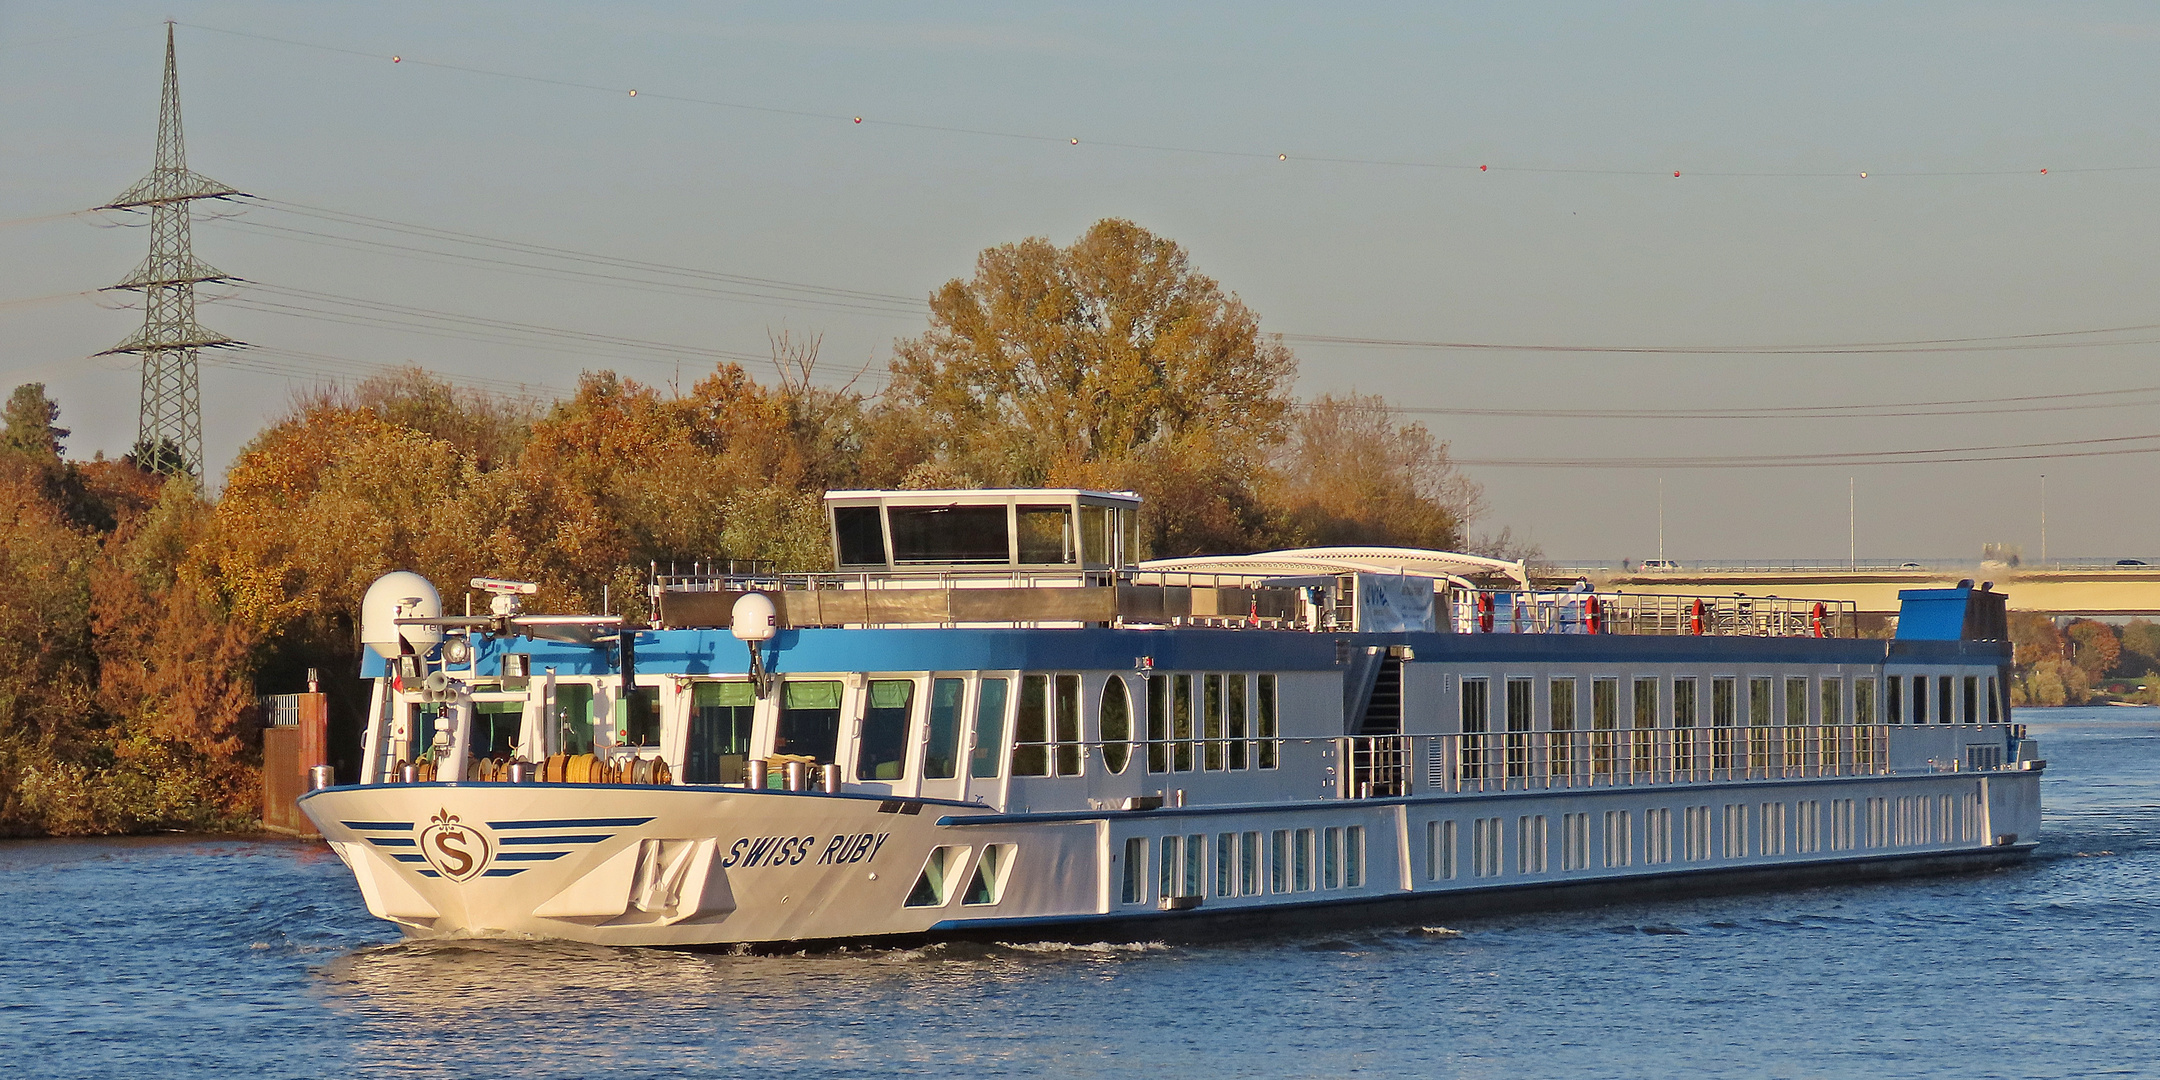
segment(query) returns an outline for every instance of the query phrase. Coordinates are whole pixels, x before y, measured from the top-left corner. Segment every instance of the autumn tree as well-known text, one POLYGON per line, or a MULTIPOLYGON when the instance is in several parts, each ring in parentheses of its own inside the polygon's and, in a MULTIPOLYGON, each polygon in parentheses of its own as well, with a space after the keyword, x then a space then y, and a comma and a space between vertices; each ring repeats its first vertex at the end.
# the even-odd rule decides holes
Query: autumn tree
POLYGON ((1289 435, 1277 456, 1277 488, 1271 494, 1286 518, 1286 540, 1302 545, 1366 544, 1458 550, 1465 546, 1464 526, 1479 513, 1481 488, 1458 471, 1449 459, 1447 446, 1419 423, 1403 424, 1380 396, 1326 394, 1295 412, 1289 435))
POLYGON ((2119 635, 2121 651, 2117 667, 2119 673, 2133 677, 2160 670, 2160 624, 2146 619, 2139 618, 2130 620, 2122 629, 2119 635))
POLYGON ((5 408, 5 428, 0 433, 0 452, 41 463, 59 464, 63 441, 69 432, 56 424, 59 414, 59 406, 47 397, 42 382, 19 385, 12 391, 5 408))
POLYGON ((2116 667, 2121 653, 2120 643, 2113 628, 2106 624, 2090 619, 2076 619, 2069 624, 2064 633, 2071 643, 2071 660, 2086 676, 2088 681, 2099 681, 2116 667))
POLYGON ((1191 266, 1184 248, 1129 221, 1106 218, 1066 248, 1036 237, 982 251, 972 280, 951 280, 930 296, 930 327, 923 335, 896 343, 886 404, 911 415, 906 425, 925 447, 919 467, 951 482, 984 485, 1074 485, 1134 488, 1151 499, 1153 546, 1158 555, 1247 548, 1264 536, 1265 516, 1255 488, 1280 431, 1297 365, 1289 350, 1260 331, 1257 314, 1191 266))

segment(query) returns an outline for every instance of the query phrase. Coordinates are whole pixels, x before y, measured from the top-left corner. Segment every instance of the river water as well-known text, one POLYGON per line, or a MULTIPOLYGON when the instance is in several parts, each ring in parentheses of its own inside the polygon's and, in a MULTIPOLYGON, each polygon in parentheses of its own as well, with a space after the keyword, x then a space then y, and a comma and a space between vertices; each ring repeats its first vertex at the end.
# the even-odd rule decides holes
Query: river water
POLYGON ((766 957, 669 953, 536 943, 404 944, 365 912, 345 868, 320 845, 183 838, 0 843, 0 1076, 299 1077, 361 1075, 490 1077, 1028 1075, 1103 1077, 2013 1077, 2160 1076, 2160 709, 2021 710, 2048 758, 2044 847, 2022 868, 1909 882, 1663 903, 1204 946, 959 946, 766 957))

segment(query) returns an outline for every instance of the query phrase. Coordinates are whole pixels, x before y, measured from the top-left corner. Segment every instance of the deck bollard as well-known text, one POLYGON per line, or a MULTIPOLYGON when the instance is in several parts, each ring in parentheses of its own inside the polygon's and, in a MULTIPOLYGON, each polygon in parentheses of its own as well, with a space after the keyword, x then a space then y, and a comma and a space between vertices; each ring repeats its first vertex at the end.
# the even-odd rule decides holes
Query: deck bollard
POLYGON ((787 791, 798 792, 807 790, 809 783, 809 770, 808 763, 797 761, 790 761, 785 764, 785 783, 787 791))
POLYGON ((398 773, 400 783, 408 784, 417 783, 418 769, 417 764, 409 762, 401 762, 398 773))
POLYGON ((744 786, 753 789, 765 789, 770 787, 768 759, 750 758, 746 763, 744 786))
POLYGON ((336 784, 334 767, 327 765, 316 765, 310 767, 308 773, 309 791, 320 791, 336 784))
POLYGON ((508 763, 507 770, 507 782, 514 784, 521 784, 530 782, 531 765, 519 758, 508 763))
POLYGON ((835 764, 826 764, 819 767, 819 786, 822 791, 829 794, 836 794, 841 792, 843 783, 840 767, 835 764))

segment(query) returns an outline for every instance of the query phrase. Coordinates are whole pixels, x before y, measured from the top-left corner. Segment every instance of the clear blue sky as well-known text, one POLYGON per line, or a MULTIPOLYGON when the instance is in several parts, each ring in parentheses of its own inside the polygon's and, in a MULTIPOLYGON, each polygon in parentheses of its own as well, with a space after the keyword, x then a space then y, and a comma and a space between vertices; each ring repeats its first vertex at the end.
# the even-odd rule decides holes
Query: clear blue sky
MULTIPOLYGON (((970 269, 980 248, 1036 234, 1067 242, 1097 217, 1127 216, 1186 245, 1197 263, 1284 333, 1490 342, 1678 346, 1986 337, 2151 323, 2160 180, 2160 167, 2160 9, 2135 4, 1647 4, 981 7, 901 5, 0 3, 0 222, 60 213, 107 201, 149 169, 164 18, 176 17, 191 166, 270 200, 729 274, 913 298, 970 269), (1320 157, 1493 165, 1493 172, 1313 162, 1320 157), (1249 156, 1119 149, 1106 142, 1241 152, 1249 156)), ((823 334, 827 371, 882 363, 922 319, 889 302, 881 313, 758 287, 691 293, 566 280, 351 245, 353 239, 427 246, 421 239, 260 208, 195 228, 197 255, 262 287, 202 309, 205 324, 266 347, 245 366, 205 365, 207 447, 217 470, 310 376, 277 374, 411 360, 454 377, 568 387, 581 369, 611 367, 643 379, 695 378, 709 357, 548 339, 552 351, 276 314, 272 302, 381 320, 388 304, 761 356, 771 329, 823 334)), ((2039 545, 2039 474, 2047 473, 2051 555, 2160 555, 2157 454, 1911 467, 1573 470, 1479 467, 1493 528, 1508 524, 1561 559, 1655 555, 1659 479, 1664 477, 1667 555, 1683 559, 1844 555, 1850 477, 1856 477, 1861 557, 1973 556, 1986 540, 2039 545)), ((1742 408, 1977 398, 2160 386, 2153 345, 1832 356, 1727 356, 1375 350, 1300 343, 1302 394, 1359 388, 1406 406, 1589 409, 1742 408)), ((1785 420, 1425 418, 1463 459, 1733 456, 2044 442, 2160 433, 2160 394, 2090 399, 2109 408, 1967 416, 1785 420)), ((135 431, 136 373, 128 358, 84 359, 128 335, 140 316, 67 294, 116 281, 142 257, 144 233, 74 218, 0 226, 0 381, 44 380, 63 406, 72 453, 123 452, 135 431)))

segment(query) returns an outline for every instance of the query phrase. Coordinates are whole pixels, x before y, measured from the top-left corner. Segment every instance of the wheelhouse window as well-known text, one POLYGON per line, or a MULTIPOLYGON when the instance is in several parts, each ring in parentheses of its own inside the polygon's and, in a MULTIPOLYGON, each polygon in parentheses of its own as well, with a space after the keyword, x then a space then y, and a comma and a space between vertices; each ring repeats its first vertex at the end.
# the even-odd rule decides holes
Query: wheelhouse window
POLYGON ((643 747, 657 746, 659 739, 659 689, 655 687, 631 687, 628 692, 618 697, 616 705, 617 719, 626 744, 630 746, 643 747))
POLYGON ((980 681, 970 760, 970 777, 978 779, 999 777, 1002 759, 1004 723, 1009 692, 1009 680, 1002 678, 985 678, 980 681))
POLYGON ((1953 677, 1947 675, 1938 677, 1936 703, 1937 719, 1940 724, 1953 724, 1953 677))
POLYGON ((1890 676, 1884 681, 1887 694, 1887 723, 1892 724, 1903 724, 1903 678, 1896 676, 1890 676))
POLYGON ((473 706, 472 751, 474 756, 506 761, 518 755, 524 708, 523 701, 476 701, 473 706))
POLYGON ((810 759, 820 765, 833 763, 837 745, 840 719, 842 684, 838 681, 794 681, 783 684, 781 706, 774 746, 774 753, 810 759))
POLYGON ((891 532, 895 564, 924 564, 1009 563, 1012 555, 1007 520, 1008 509, 1003 506, 957 506, 949 507, 890 507, 887 511, 891 532))
POLYGON ((1271 673, 1257 675, 1257 740, 1258 766, 1263 769, 1275 769, 1278 764, 1279 748, 1277 712, 1277 676, 1271 673))
POLYGON ((924 758, 924 777, 931 779, 950 779, 957 775, 960 726, 964 700, 965 680, 957 678, 933 679, 929 704, 928 725, 924 758))
POLYGON ((1132 735, 1131 705, 1125 681, 1114 675, 1105 682, 1099 705, 1099 736, 1102 743, 1102 754, 1105 768, 1112 774, 1121 774, 1129 762, 1131 750, 1129 743, 1132 735))
MULTIPOLYGON (((554 692, 554 733, 559 752, 570 755, 589 754, 593 752, 593 711, 594 689, 590 684, 565 683, 556 685, 554 692)), ((427 744, 424 740, 415 745, 423 752, 427 744)))
POLYGON ((843 567, 885 566, 887 559, 881 513, 876 506, 843 506, 834 508, 833 519, 838 548, 838 562, 843 567))
POLYGON ((1070 508, 1065 506, 1018 506, 1016 512, 1019 563, 1026 565, 1069 565, 1077 562, 1070 508))
POLYGON ((1112 510, 1107 507, 1088 504, 1080 506, 1081 542, 1081 560, 1088 564, 1113 566, 1117 564, 1112 547, 1112 510))
POLYGON ((1873 725, 1880 722, 1877 714, 1876 681, 1872 678, 1858 678, 1853 681, 1854 705, 1854 723, 1862 725, 1873 725))
POLYGON ((744 784, 756 703, 755 691, 748 682, 701 682, 694 685, 683 781, 692 784, 744 784))
POLYGON ((856 770, 858 780, 903 780, 915 682, 904 679, 870 680, 858 746, 856 770))

